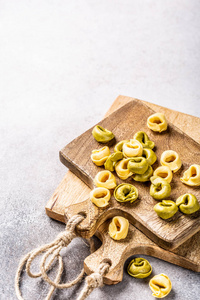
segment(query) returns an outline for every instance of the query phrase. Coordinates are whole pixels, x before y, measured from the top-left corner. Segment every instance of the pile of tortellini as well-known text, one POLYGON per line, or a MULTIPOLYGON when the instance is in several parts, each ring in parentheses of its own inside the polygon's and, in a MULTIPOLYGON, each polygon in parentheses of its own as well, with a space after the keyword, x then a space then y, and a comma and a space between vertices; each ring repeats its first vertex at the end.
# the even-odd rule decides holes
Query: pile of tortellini
MULTIPOLYGON (((103 208, 109 205, 109 201, 111 196, 110 190, 114 190, 114 197, 119 202, 128 202, 133 203, 138 197, 138 191, 136 187, 129 183, 123 183, 117 186, 116 179, 113 173, 115 171, 117 175, 120 179, 125 180, 130 177, 135 181, 142 182, 151 181, 150 194, 155 200, 161 201, 154 206, 155 211, 159 217, 166 220, 174 216, 178 210, 185 214, 192 214, 200 209, 199 203, 196 197, 192 194, 187 194, 181 195, 176 201, 168 200, 171 193, 171 187, 170 183, 174 173, 181 169, 182 163, 179 154, 175 151, 171 150, 167 150, 162 153, 160 160, 161 166, 153 170, 152 165, 156 162, 157 157, 153 149, 155 145, 144 131, 140 131, 135 133, 132 139, 128 140, 123 140, 117 143, 114 147, 114 153, 110 153, 110 148, 107 146, 92 151, 91 158, 94 164, 98 166, 104 166, 105 170, 98 172, 95 177, 94 184, 98 187, 91 191, 90 196, 92 202, 97 206, 103 208)), ((200 186, 200 166, 193 163, 180 179, 184 184, 192 186, 200 186)), ((154 131, 161 132, 167 129, 167 122, 165 116, 159 112, 150 116, 147 121, 147 126, 154 131)), ((116 137, 112 132, 98 125, 93 128, 92 134, 99 143, 107 143, 116 137)))
MULTIPOLYGON (((149 282, 149 286, 153 293, 152 296, 156 297, 157 298, 163 298, 169 294, 172 288, 172 284, 171 281, 168 276, 162 273, 157 275, 156 275, 152 278, 151 278, 149 282)), ((127 271, 130 276, 141 279, 146 278, 151 275, 152 271, 152 267, 149 262, 145 259, 143 258, 137 257, 133 259, 132 259, 127 268, 127 271)))

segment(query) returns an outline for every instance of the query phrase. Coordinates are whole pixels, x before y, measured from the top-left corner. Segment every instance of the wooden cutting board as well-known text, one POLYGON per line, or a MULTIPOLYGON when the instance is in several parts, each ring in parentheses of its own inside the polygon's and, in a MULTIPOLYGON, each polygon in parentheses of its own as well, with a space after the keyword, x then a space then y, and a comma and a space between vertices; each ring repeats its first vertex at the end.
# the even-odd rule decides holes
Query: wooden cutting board
MULTIPOLYGON (((173 251, 167 251, 159 247, 149 239, 135 227, 130 224, 130 231, 126 240, 125 243, 119 243, 113 240, 108 236, 107 231, 108 221, 100 226, 95 234, 102 240, 102 246, 95 252, 86 258, 84 265, 86 273, 89 274, 97 270, 99 263, 104 259, 109 259, 112 263, 110 270, 104 279, 104 282, 108 284, 114 284, 122 280, 124 262, 128 256, 136 254, 144 254, 153 256, 183 267, 190 269, 194 271, 200 272, 200 232, 196 233, 193 237, 173 251)), ((46 206, 46 212, 48 216, 58 221, 65 222, 64 214, 67 207, 69 207, 73 204, 81 202, 88 197, 90 190, 79 178, 75 176, 72 172, 68 171, 50 199, 46 206)), ((186 114, 181 113, 150 103, 145 102, 148 106, 157 111, 164 113, 169 121, 173 122, 176 126, 185 131, 185 133, 190 134, 192 138, 198 142, 200 142, 200 136, 196 128, 200 128, 200 119, 186 114)), ((123 96, 119 96, 114 102, 107 114, 107 115, 133 99, 133 98, 123 96)))
MULTIPOLYGON (((121 180, 117 177, 117 184, 124 182, 128 182, 136 186, 139 192, 138 200, 133 203, 118 203, 112 195, 109 207, 105 209, 98 208, 88 199, 80 204, 75 205, 70 207, 67 212, 69 217, 81 211, 86 214, 86 218, 78 227, 81 232, 82 236, 88 237, 94 234, 98 226, 111 217, 117 215, 121 215, 127 218, 134 225, 160 246, 166 249, 173 249, 177 247, 188 239, 198 231, 200 230, 200 212, 197 217, 187 216, 178 212, 172 220, 163 220, 157 216, 153 208, 157 201, 152 198, 149 192, 150 182, 146 183, 136 182, 131 178, 125 181, 121 180)), ((160 134, 152 131, 147 127, 146 123, 149 116, 155 112, 139 100, 132 100, 99 123, 101 126, 110 130, 115 134, 116 142, 123 140, 132 138, 135 133, 140 130, 145 131, 156 146, 156 153, 158 160, 153 167, 155 169, 159 165, 159 159, 164 151, 168 149, 174 150, 179 153, 183 164, 181 169, 173 175, 173 179, 171 183, 172 192, 169 198, 174 201, 181 195, 188 193, 193 193, 200 201, 200 189, 184 185, 180 180, 185 170, 191 165, 195 163, 200 165, 200 145, 186 134, 169 122, 167 131, 160 134)), ((68 168, 91 188, 93 187, 93 182, 95 175, 100 171, 105 169, 102 167, 98 167, 92 162, 90 157, 92 150, 101 148, 102 144, 98 143, 91 134, 93 127, 73 141, 60 151, 60 159, 68 168)), ((111 154, 113 151, 114 146, 110 146, 111 154)))

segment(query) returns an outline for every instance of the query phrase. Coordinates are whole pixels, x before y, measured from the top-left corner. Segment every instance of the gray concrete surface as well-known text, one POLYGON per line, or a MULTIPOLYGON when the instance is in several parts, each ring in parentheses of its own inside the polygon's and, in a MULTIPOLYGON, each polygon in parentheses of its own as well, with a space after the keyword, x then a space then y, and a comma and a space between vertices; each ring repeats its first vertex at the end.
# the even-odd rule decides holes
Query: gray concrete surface
MULTIPOLYGON (((0 238, 1 273, 0 280, 0 300, 16 299, 14 291, 14 276, 20 257, 33 248, 51 241, 65 226, 45 216, 45 204, 65 174, 66 168, 59 162, 58 151, 67 143, 100 120, 111 104, 119 94, 136 97, 200 117, 200 50, 200 20, 199 15, 200 5, 199 1, 171 0, 162 1, 104 0, 99 1, 85 0, 64 1, 58 0, 0 0, 0 7, 0 148, 0 238)), ((172 279, 173 290, 166 299, 179 300, 197 300, 200 294, 199 274, 150 257, 148 257, 155 274, 164 272, 172 279)), ((144 300, 153 299, 147 280, 135 280, 124 273, 123 282, 114 286, 106 286, 93 292, 87 300, 98 299, 137 299, 144 300)), ((81 239, 76 239, 63 253, 65 257, 66 271, 63 280, 71 280, 80 270, 84 259, 90 252, 81 239)), ((22 290, 25 299, 44 299, 47 287, 40 279, 34 280, 24 276, 22 290)), ((75 299, 83 286, 82 282, 69 290, 57 291, 53 299, 75 299)))

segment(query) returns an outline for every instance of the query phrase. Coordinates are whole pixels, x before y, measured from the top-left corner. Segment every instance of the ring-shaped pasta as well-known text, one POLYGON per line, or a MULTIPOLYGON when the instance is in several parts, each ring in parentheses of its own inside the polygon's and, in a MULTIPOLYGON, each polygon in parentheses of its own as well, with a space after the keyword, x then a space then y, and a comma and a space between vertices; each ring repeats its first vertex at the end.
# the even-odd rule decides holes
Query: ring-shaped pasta
POLYGON ((136 181, 141 182, 145 182, 149 181, 151 176, 152 176, 153 172, 153 170, 151 166, 149 164, 147 171, 143 174, 133 174, 132 178, 136 181))
POLYGON ((170 218, 174 216, 178 210, 178 208, 175 202, 170 200, 162 200, 162 202, 157 203, 154 207, 154 211, 156 212, 159 217, 165 220, 170 218))
POLYGON ((157 176, 160 177, 170 183, 172 179, 173 175, 171 169, 167 166, 162 166, 158 167, 158 168, 154 170, 153 176, 157 176))
POLYGON ((94 179, 94 184, 98 187, 104 187, 108 189, 113 189, 115 188, 117 184, 116 183, 116 179, 114 175, 109 171, 107 170, 103 170, 105 171, 101 171, 97 173, 94 179))
POLYGON ((151 183, 150 190, 150 194, 153 198, 157 200, 161 200, 165 199, 169 197, 171 193, 171 187, 169 183, 165 180, 157 176, 153 176, 150 178, 152 185, 151 183))
POLYGON ((114 195, 115 199, 119 202, 128 202, 133 203, 138 197, 138 191, 136 187, 131 184, 126 183, 122 183, 116 187, 114 191, 114 195))
POLYGON ((132 172, 136 174, 144 174, 147 170, 149 165, 147 161, 144 157, 131 157, 133 158, 129 158, 128 167, 128 169, 132 172))
POLYGON ((181 196, 176 200, 176 204, 179 208, 181 212, 188 215, 194 213, 200 209, 200 206, 198 201, 196 197, 192 194, 191 194, 188 193, 181 196))
POLYGON ((98 187, 94 189, 90 192, 90 200, 98 207, 103 208, 108 206, 109 205, 109 201, 111 196, 109 189, 102 187, 98 187))
POLYGON ((131 140, 123 140, 119 142, 115 145, 114 150, 114 152, 122 152, 123 144, 128 142, 131 140))
POLYGON ((150 280, 149 285, 150 288, 153 293, 152 296, 156 297, 157 298, 163 298, 169 294, 172 288, 172 284, 168 276, 162 273, 158 275, 156 275, 150 280))
POLYGON ((182 178, 179 179, 185 184, 191 186, 200 186, 200 165, 194 164, 190 166, 184 173, 182 178))
POLYGON ((147 161, 149 165, 152 165, 156 162, 157 158, 156 154, 155 153, 152 149, 144 148, 143 150, 142 157, 146 158, 147 161))
POLYGON ((137 257, 132 260, 131 261, 128 266, 127 269, 128 274, 133 277, 138 278, 145 278, 149 276, 152 272, 152 268, 150 264, 146 259, 137 257))
POLYGON ((118 161, 123 159, 123 153, 118 151, 119 152, 116 152, 112 154, 109 156, 108 157, 104 164, 105 169, 110 171, 112 172, 114 171, 114 167, 115 165, 118 161))
POLYGON ((140 142, 136 140, 132 139, 128 142, 123 144, 123 153, 126 158, 134 157, 139 156, 141 156, 143 151, 143 148, 140 142))
POLYGON ((104 165, 105 162, 110 154, 110 150, 108 146, 104 146, 106 147, 103 147, 99 149, 92 150, 91 158, 94 163, 98 166, 100 166, 104 165))
POLYGON ((162 132, 166 130, 167 130, 167 121, 164 114, 160 113, 156 113, 148 117, 147 122, 147 124, 148 128, 149 128, 154 131, 157 132, 161 133, 162 132))
POLYGON ((125 180, 129 177, 133 175, 133 173, 129 170, 127 166, 129 161, 130 160, 123 158, 125 159, 120 160, 122 161, 117 162, 115 166, 115 170, 117 174, 120 179, 125 180))
POLYGON ((153 149, 155 145, 153 141, 151 141, 146 133, 142 131, 140 131, 136 133, 135 132, 134 139, 139 141, 143 147, 144 148, 148 148, 153 149))
POLYGON ((178 171, 181 168, 182 164, 179 154, 175 151, 171 150, 167 150, 163 152, 161 156, 160 162, 162 166, 168 166, 174 173, 178 171))
POLYGON ((92 133, 93 137, 97 140, 96 141, 103 143, 106 143, 113 139, 115 137, 113 133, 110 131, 106 129, 99 125, 97 125, 93 128, 92 133))
POLYGON ((117 240, 125 239, 127 237, 129 226, 129 221, 123 217, 119 216, 114 216, 112 220, 110 224, 109 223, 108 233, 112 239, 117 240))

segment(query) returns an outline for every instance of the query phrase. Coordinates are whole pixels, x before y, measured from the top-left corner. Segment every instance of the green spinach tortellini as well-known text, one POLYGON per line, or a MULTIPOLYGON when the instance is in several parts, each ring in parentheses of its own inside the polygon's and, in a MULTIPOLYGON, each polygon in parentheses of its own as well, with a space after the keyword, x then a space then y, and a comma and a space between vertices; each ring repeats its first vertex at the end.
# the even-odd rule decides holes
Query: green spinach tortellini
POLYGON ((150 190, 150 194, 153 198, 157 200, 161 200, 165 199, 169 197, 171 193, 171 187, 169 183, 165 180, 157 176, 153 176, 150 178, 152 185, 151 183, 150 190))
POLYGON ((118 161, 123 159, 123 153, 121 152, 116 152, 112 154, 108 156, 108 157, 104 164, 105 169, 111 171, 111 172, 115 170, 115 165, 118 161))
POLYGON ((129 160, 129 161, 127 166, 130 172, 131 171, 132 173, 139 174, 144 174, 147 170, 149 165, 147 161, 144 157, 133 157, 127 160, 129 160))
POLYGON ((97 141, 102 143, 106 143, 110 141, 115 137, 113 133, 110 131, 106 129, 99 125, 97 125, 93 128, 92 133, 93 136, 96 140, 97 141))
POLYGON ((126 183, 122 183, 116 187, 114 191, 114 195, 115 199, 119 202, 128 202, 133 203, 138 197, 138 191, 136 187, 131 184, 126 183))
POLYGON ((155 145, 153 141, 149 140, 149 139, 148 135, 144 132, 142 131, 140 131, 136 133, 135 132, 134 139, 138 140, 141 144, 142 144, 143 148, 148 148, 153 149, 155 145))
POLYGON ((149 164, 147 171, 143 174, 135 174, 131 177, 136 181, 141 182, 145 182, 149 181, 151 176, 152 176, 153 172, 153 170, 151 166, 149 164))
POLYGON ((176 201, 176 204, 179 208, 182 213, 186 214, 190 214, 194 213, 200 209, 200 206, 198 201, 196 197, 192 194, 188 194, 190 193, 180 196, 176 201))
POLYGON ((165 219, 165 220, 170 218, 174 216, 178 210, 178 208, 175 202, 170 200, 161 200, 163 201, 158 203, 154 206, 154 210, 160 218, 165 219))
POLYGON ((152 268, 150 264, 146 259, 142 258, 134 258, 129 264, 127 270, 128 274, 132 276, 132 277, 139 278, 145 278, 149 276, 152 272, 152 268))

